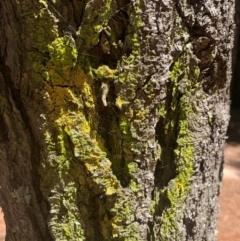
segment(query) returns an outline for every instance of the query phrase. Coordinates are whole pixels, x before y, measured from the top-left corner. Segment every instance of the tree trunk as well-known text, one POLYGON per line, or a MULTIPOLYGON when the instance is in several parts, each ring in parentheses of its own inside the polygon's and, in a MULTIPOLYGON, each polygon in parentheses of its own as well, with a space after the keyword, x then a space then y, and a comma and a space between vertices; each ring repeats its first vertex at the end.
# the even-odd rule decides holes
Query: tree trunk
POLYGON ((101 241, 118 240, 132 241, 149 240, 180 240, 216 240, 217 230, 218 200, 222 175, 224 142, 229 116, 229 89, 231 74, 231 53, 234 26, 233 22, 234 2, 230 1, 136 0, 99 0, 83 1, 9 0, 0 2, 0 42, 1 120, 0 127, 1 203, 4 213, 7 230, 6 241, 71 240, 101 241))

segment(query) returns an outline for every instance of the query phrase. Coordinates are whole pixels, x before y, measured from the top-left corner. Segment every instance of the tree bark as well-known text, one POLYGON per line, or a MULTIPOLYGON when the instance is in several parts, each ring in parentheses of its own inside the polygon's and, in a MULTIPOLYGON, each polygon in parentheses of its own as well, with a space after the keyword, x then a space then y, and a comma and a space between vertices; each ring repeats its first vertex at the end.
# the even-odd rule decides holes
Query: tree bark
POLYGON ((170 0, 158 1, 101 0, 81 1, 10 0, 0 2, 0 42, 1 46, 0 59, 1 102, 0 145, 1 205, 4 212, 7 230, 6 241, 21 240, 85 240, 89 241, 130 240, 164 240, 168 241, 216 240, 217 230, 218 200, 222 175, 225 135, 229 117, 229 90, 231 75, 231 55, 234 25, 233 21, 234 1, 196 1, 170 0))

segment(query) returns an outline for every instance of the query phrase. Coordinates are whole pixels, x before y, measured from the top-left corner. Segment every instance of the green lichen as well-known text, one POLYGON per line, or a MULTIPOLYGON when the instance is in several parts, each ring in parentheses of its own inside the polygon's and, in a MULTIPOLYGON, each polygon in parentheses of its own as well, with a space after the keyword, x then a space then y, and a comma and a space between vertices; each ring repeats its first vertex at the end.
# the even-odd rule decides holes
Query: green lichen
MULTIPOLYGON (((91 219, 100 216, 98 221, 100 225, 99 229, 106 240, 141 240, 140 233, 140 224, 134 215, 139 196, 143 195, 143 188, 135 177, 138 167, 134 161, 134 152, 141 152, 150 147, 146 146, 137 147, 133 145, 136 132, 132 120, 135 116, 140 123, 149 114, 148 110, 136 110, 132 108, 124 109, 136 95, 136 89, 141 79, 141 68, 137 68, 133 71, 119 71, 122 63, 127 67, 131 68, 136 65, 141 52, 141 40, 138 33, 143 25, 143 20, 137 15, 133 17, 124 43, 118 40, 114 32, 115 30, 107 25, 116 7, 115 1, 105 0, 107 1, 87 1, 83 21, 77 33, 79 40, 76 45, 71 35, 60 36, 61 32, 56 21, 56 13, 50 7, 45 10, 43 9, 36 15, 40 26, 38 32, 30 37, 33 41, 37 34, 36 46, 39 51, 29 55, 29 63, 33 70, 33 78, 41 87, 39 92, 43 98, 44 115, 42 119, 43 123, 42 129, 45 134, 45 151, 41 154, 44 158, 41 170, 42 181, 41 186, 45 199, 49 201, 50 208, 49 225, 52 234, 56 240, 91 240, 95 231, 91 229, 91 219), (101 112, 94 88, 102 82, 101 88, 108 86, 109 80, 124 84, 126 88, 122 88, 116 99, 117 107, 123 109, 122 113, 115 107, 107 106, 106 97, 101 100, 105 103, 104 112, 110 117, 118 112, 118 118, 109 121, 111 127, 110 131, 115 131, 111 140, 106 144, 108 140, 98 131, 101 112), (118 47, 129 49, 130 54, 123 56, 121 64, 119 60, 117 68, 104 65, 98 60, 86 57, 98 44, 107 49, 111 46, 115 46, 116 52, 122 50, 118 47), (123 189, 112 170, 117 168, 118 177, 125 176, 124 185, 127 187, 123 189), (101 39, 103 35, 108 36, 108 40, 101 39), (131 200, 125 199, 132 196, 131 200), (50 17, 51 21, 45 21, 50 17), (109 213, 108 207, 112 207, 109 213), (112 150, 116 151, 116 155, 112 150)), ((149 99, 153 98, 150 90, 154 87, 149 84, 143 87, 149 99)), ((136 12, 142 11, 135 6, 131 10, 136 12)), ((47 3, 43 1, 45 8, 47 8, 47 3)), ((58 1, 59 6, 62 1, 58 1)))
POLYGON ((127 135, 129 134, 130 128, 130 124, 127 120, 127 119, 123 117, 122 119, 121 117, 120 124, 119 125, 122 132, 122 134, 127 135))
POLYGON ((115 69, 110 69, 109 66, 105 65, 100 66, 98 69, 95 70, 94 68, 93 71, 95 73, 96 77, 96 79, 110 79, 110 80, 114 78, 114 75, 116 71, 115 69))
MULTIPOLYGON (((140 233, 140 223, 133 220, 135 220, 134 214, 135 206, 139 196, 143 195, 143 187, 137 182, 136 175, 139 169, 137 163, 134 162, 134 152, 141 152, 138 147, 134 146, 135 141, 132 135, 136 135, 136 131, 131 119, 137 118, 139 120, 146 118, 148 111, 141 110, 137 110, 132 107, 127 107, 136 96, 136 90, 141 79, 141 69, 136 67, 139 56, 140 56, 141 42, 138 32, 143 25, 143 22, 139 15, 133 14, 131 17, 131 26, 123 44, 120 41, 119 46, 124 45, 121 47, 132 50, 128 55, 122 55, 114 74, 114 82, 116 89, 116 95, 115 104, 119 110, 119 114, 116 125, 119 132, 114 138, 118 139, 118 147, 113 150, 117 150, 117 152, 112 160, 114 162, 120 161, 122 165, 118 171, 115 171, 122 180, 123 185, 127 187, 121 190, 118 194, 118 196, 114 206, 110 212, 115 214, 110 222, 112 231, 111 238, 105 240, 117 240, 121 239, 126 240, 142 240, 140 233)), ((102 75, 101 72, 96 75, 102 78, 107 74, 102 75)), ((131 7, 131 11, 135 12, 135 7, 131 7)), ((110 38, 115 35, 111 32, 110 38)), ((118 166, 117 164, 113 163, 113 167, 118 166)), ((118 44, 115 41, 115 48, 118 44)), ((104 227, 108 226, 105 222, 104 227)))
POLYGON ((57 38, 50 44, 48 44, 48 48, 50 59, 47 64, 48 66, 49 79, 53 85, 60 85, 64 83, 64 80, 68 80, 70 77, 71 69, 75 66, 77 57, 78 54, 75 46, 68 43, 70 37, 66 36, 65 37, 61 37, 57 38))
MULTIPOLYGON (((99 190, 106 196, 111 196, 117 193, 119 188, 119 184, 115 176, 112 174, 111 163, 104 152, 99 145, 99 140, 93 130, 97 128, 97 117, 95 113, 95 102, 92 91, 91 84, 91 77, 87 76, 77 62, 78 54, 74 40, 70 35, 59 37, 57 31, 50 35, 46 30, 53 31, 57 26, 54 21, 45 21, 49 16, 49 12, 41 10, 37 18, 38 18, 40 28, 35 33, 34 38, 39 37, 35 42, 37 47, 40 52, 36 52, 29 55, 29 61, 33 69, 33 79, 41 85, 41 93, 44 98, 43 104, 45 109, 46 114, 41 116, 44 121, 46 152, 41 154, 46 157, 41 169, 42 182, 41 185, 44 195, 49 200, 50 210, 49 225, 56 240, 85 240, 85 234, 83 230, 83 221, 81 216, 82 208, 78 206, 79 199, 77 192, 85 193, 88 188, 91 190, 99 190), (72 171, 73 167, 78 164, 77 172, 72 171), (77 86, 77 93, 71 89, 77 86), (83 109, 87 111, 87 119, 83 109), (86 171, 89 175, 86 179, 86 171), (48 23, 53 24, 50 28, 48 23), (82 165, 86 169, 80 168, 82 165), (79 179, 79 183, 75 182, 79 179)), ((100 78, 113 78, 114 71, 106 66, 102 66, 96 71, 100 78)))
POLYGON ((197 80, 199 77, 200 73, 200 69, 197 65, 194 70, 194 76, 197 80))
MULTIPOLYGON (((132 241, 142 240, 139 236, 140 227, 139 223, 135 221, 134 212, 133 208, 134 204, 137 200, 135 196, 131 194, 133 198, 130 200, 126 200, 126 197, 130 194, 128 193, 124 194, 124 193, 120 194, 116 203, 115 207, 111 209, 111 212, 114 213, 116 212, 117 216, 116 214, 111 221, 112 231, 112 237, 108 240, 118 241, 120 238, 124 240, 134 240, 132 241), (122 225, 122 220, 125 220, 127 227, 122 225)), ((133 187, 134 191, 132 191, 138 193, 138 186, 135 185, 137 184, 133 184, 133 187)))
MULTIPOLYGON (((177 238, 176 236, 178 228, 178 224, 183 215, 185 201, 191 186, 191 180, 193 172, 193 158, 194 154, 193 135, 189 128, 189 114, 194 111, 189 97, 196 91, 200 71, 198 66, 191 66, 188 61, 191 54, 191 46, 188 45, 183 51, 180 57, 175 61, 170 74, 170 78, 172 85, 172 96, 171 111, 179 115, 177 126, 178 132, 176 139, 176 148, 173 150, 174 154, 176 169, 176 175, 168 184, 167 188, 160 190, 159 196, 157 195, 153 204, 152 211, 156 208, 159 202, 164 202, 163 200, 167 199, 170 204, 170 207, 164 208, 160 220, 161 225, 160 234, 162 240, 173 240, 177 238), (180 102, 177 98, 180 92, 181 94, 180 102)), ((176 124, 174 120, 169 120, 166 126, 166 130, 173 130, 176 124)), ((159 111, 160 116, 166 118, 167 110, 162 106, 159 111)))
MULTIPOLYGON (((193 158, 194 154, 193 135, 189 128, 190 113, 194 112, 191 97, 198 90, 199 86, 198 81, 199 81, 200 71, 196 60, 194 64, 192 55, 191 44, 187 44, 186 41, 189 37, 185 28, 181 26, 181 19, 178 19, 177 24, 180 29, 176 28, 176 34, 184 37, 184 41, 181 54, 175 61, 169 75, 170 83, 169 91, 170 95, 168 99, 172 99, 171 103, 167 106, 162 105, 159 109, 159 115, 161 118, 161 122, 168 139, 165 140, 165 145, 169 145, 168 142, 172 145, 173 140, 176 144, 172 152, 172 158, 174 161, 175 171, 167 170, 174 167, 165 165, 164 175, 161 180, 162 189, 157 189, 154 199, 150 208, 151 212, 156 215, 155 221, 160 223, 160 229, 154 227, 155 232, 158 233, 162 240, 176 240, 182 237, 175 236, 181 232, 178 230, 179 224, 182 220, 184 213, 185 202, 191 186, 191 181, 193 173, 193 158), (169 182, 168 177, 169 173, 171 178, 169 182), (162 214, 158 216, 158 211, 162 214), (175 134, 177 130, 177 134, 175 137, 175 134)), ((165 159, 164 155, 165 151, 163 146, 162 154, 165 159)), ((168 160, 164 159, 166 164, 168 160)), ((171 149, 168 149, 168 154, 171 149)))
POLYGON ((192 105, 188 103, 188 101, 184 96, 181 100, 181 108, 182 106, 179 122, 179 132, 177 142, 178 146, 174 151, 177 161, 177 165, 176 170, 178 175, 168 183, 167 196, 171 204, 171 207, 164 210, 162 217, 161 224, 162 222, 161 230, 162 236, 167 240, 168 237, 174 237, 177 227, 178 222, 177 219, 179 220, 183 214, 181 216, 180 214, 184 209, 184 203, 190 188, 190 181, 192 176, 193 166, 193 155, 194 149, 192 143, 192 135, 188 128, 188 115, 192 105))
POLYGON ((68 156, 69 152, 66 148, 66 136, 61 126, 59 126, 57 135, 55 136, 48 131, 45 132, 46 143, 48 147, 48 159, 41 170, 41 174, 43 178, 41 185, 45 195, 48 196, 50 195, 49 203, 51 208, 49 224, 51 228, 52 232, 57 240, 83 240, 83 230, 80 222, 81 218, 76 205, 76 200, 77 188, 75 183, 69 175, 69 171, 72 159, 68 156), (66 215, 63 214, 63 210, 68 210, 66 215), (59 179, 58 184, 53 180, 59 179), (66 176, 68 180, 66 183, 66 176), (49 190, 51 192, 48 194, 49 190))
POLYGON ((135 182, 136 181, 131 180, 129 187, 131 191, 133 191, 135 193, 140 192, 138 191, 142 189, 141 188, 140 185, 135 182))
POLYGON ((164 116, 166 115, 166 111, 164 107, 165 106, 161 106, 159 110, 159 116, 165 117, 164 116))
POLYGON ((99 42, 99 36, 103 29, 107 28, 108 26, 108 21, 112 13, 112 9, 114 9, 113 1, 111 0, 106 0, 102 2, 95 1, 97 2, 91 2, 90 0, 85 9, 85 21, 78 30, 77 35, 81 36, 81 40, 79 44, 79 48, 82 49, 88 50, 89 49, 93 46, 98 44, 99 42), (91 26, 91 28, 88 27, 91 26))
MULTIPOLYGON (((119 185, 114 175, 112 175, 110 162, 106 157, 106 153, 101 150, 96 139, 90 138, 92 129, 89 122, 81 111, 69 112, 70 111, 64 112, 66 103, 62 99, 66 99, 73 102, 77 101, 78 106, 84 105, 81 101, 73 99, 71 93, 65 88, 55 87, 55 92, 59 91, 57 99, 54 100, 59 102, 57 103, 51 103, 55 106, 61 104, 62 110, 60 114, 52 113, 51 115, 55 120, 55 127, 57 128, 56 137, 53 133, 53 138, 50 138, 50 133, 46 131, 46 143, 48 140, 48 145, 55 157, 54 163, 57 173, 53 169, 45 170, 48 174, 43 175, 44 177, 43 183, 50 185, 49 182, 46 178, 50 176, 59 178, 64 190, 58 199, 57 196, 51 207, 52 213, 52 217, 50 220, 50 224, 52 231, 60 241, 63 237, 67 240, 83 240, 83 232, 81 229, 81 221, 77 226, 79 232, 75 233, 76 229, 76 221, 81 220, 79 209, 76 205, 76 193, 78 189, 72 187, 71 185, 84 185, 82 192, 88 185, 91 190, 97 187, 107 196, 110 196, 116 193, 119 189, 119 185), (83 169, 79 172, 72 172, 71 167, 77 162, 83 163, 88 173, 89 178, 79 178, 79 176, 84 176, 83 169), (62 216, 60 223, 56 217, 64 205, 68 209, 68 214, 62 216), (72 177, 79 179, 79 184, 76 184, 75 181, 69 182, 72 177), (72 150, 74 154, 74 158, 72 155, 72 150), (69 218, 71 215, 71 221, 69 218), (61 228, 63 232, 60 231, 61 228)), ((84 95, 84 90, 87 88, 83 88, 81 94, 84 95)), ((58 192, 56 189, 56 195, 58 196, 58 192)), ((48 159, 50 163, 50 158, 51 154, 48 159)))
POLYGON ((136 172, 138 168, 138 167, 137 163, 132 162, 127 165, 128 173, 134 177, 134 175, 136 172))

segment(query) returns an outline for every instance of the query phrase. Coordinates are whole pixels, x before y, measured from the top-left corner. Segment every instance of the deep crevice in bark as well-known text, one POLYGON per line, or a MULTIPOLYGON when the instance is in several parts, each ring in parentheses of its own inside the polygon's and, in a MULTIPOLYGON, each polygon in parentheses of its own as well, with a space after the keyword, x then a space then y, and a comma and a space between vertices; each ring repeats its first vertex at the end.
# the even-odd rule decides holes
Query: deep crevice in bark
POLYGON ((173 86, 172 84, 168 84, 168 94, 166 100, 165 108, 166 110, 166 114, 164 118, 160 117, 160 118, 156 126, 156 137, 162 149, 161 154, 160 160, 157 161, 157 163, 154 175, 155 177, 155 187, 162 191, 159 198, 160 200, 157 206, 156 205, 154 216, 157 217, 161 217, 164 210, 171 207, 171 203, 168 197, 166 188, 168 185, 169 181, 176 177, 177 174, 175 160, 176 159, 174 151, 177 145, 176 141, 178 134, 178 121, 180 113, 180 110, 177 106, 175 111, 172 110, 172 102, 180 103, 181 95, 180 93, 176 93, 175 96, 172 96, 173 86), (171 127, 171 122, 175 123, 173 127, 171 127))
POLYGON ((119 111, 115 104, 116 96, 115 91, 115 87, 113 83, 108 83, 109 87, 109 93, 107 97, 107 106, 104 106, 101 99, 101 82, 106 80, 99 80, 95 85, 95 90, 97 102, 97 111, 99 116, 98 127, 98 134, 102 137, 106 147, 108 151, 108 157, 112 164, 112 168, 113 172, 116 176, 120 182, 123 187, 125 187, 129 184, 130 178, 124 171, 125 164, 124 155, 122 147, 123 137, 120 130, 119 125, 119 111), (121 148, 121 153, 119 153, 119 148, 121 148))
POLYGON ((128 13, 127 11, 130 6, 131 2, 128 0, 123 1, 116 1, 117 11, 113 13, 108 21, 108 25, 110 29, 114 31, 114 36, 109 36, 108 31, 110 30, 103 28, 99 35, 99 42, 95 45, 94 45, 89 49, 85 52, 81 54, 83 58, 89 59, 93 68, 97 68, 102 65, 107 65, 114 70, 117 66, 118 62, 121 58, 124 55, 128 56, 131 52, 130 41, 129 43, 126 41, 127 35, 131 34, 129 31, 129 26, 130 26, 128 13), (122 46, 117 48, 112 45, 110 37, 115 38, 115 42, 122 41, 122 46), (110 46, 108 51, 105 49, 104 42, 107 41, 110 46))
POLYGON ((165 105, 166 115, 163 119, 161 116, 156 126, 156 132, 155 136, 161 147, 162 148, 160 160, 157 161, 155 173, 155 186, 157 186, 161 189, 165 188, 170 180, 175 177, 176 173, 175 172, 175 165, 174 161, 175 157, 174 150, 178 144, 176 143, 178 132, 178 121, 179 115, 177 107, 175 111, 173 111, 171 106, 173 101, 179 103, 181 98, 181 94, 177 93, 173 98, 172 93, 173 85, 168 83, 168 92, 165 105), (172 128, 170 124, 172 120, 175 124, 172 128))

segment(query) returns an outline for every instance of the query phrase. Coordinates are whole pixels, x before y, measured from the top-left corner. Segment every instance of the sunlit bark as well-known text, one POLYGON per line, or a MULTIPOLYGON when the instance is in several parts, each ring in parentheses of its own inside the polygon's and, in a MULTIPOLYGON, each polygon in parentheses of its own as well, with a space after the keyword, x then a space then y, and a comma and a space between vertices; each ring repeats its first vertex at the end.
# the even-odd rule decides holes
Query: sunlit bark
POLYGON ((233 38, 233 1, 135 0, 50 1, 40 0, 0 1, 0 79, 1 83, 0 96, 0 148, 1 202, 7 227, 6 241, 75 240, 98 241, 121 240, 135 241, 146 240, 210 240, 216 240, 217 230, 218 199, 222 175, 223 149, 229 116, 229 89, 231 74, 231 53, 233 38))

